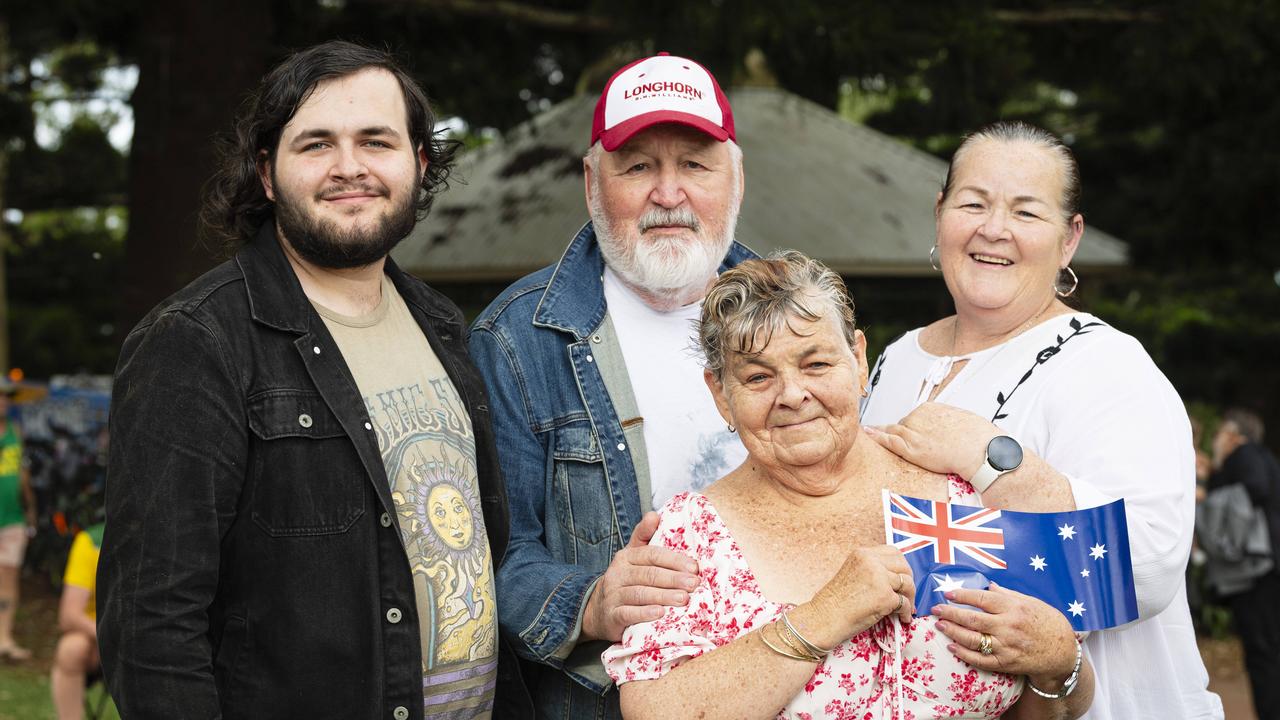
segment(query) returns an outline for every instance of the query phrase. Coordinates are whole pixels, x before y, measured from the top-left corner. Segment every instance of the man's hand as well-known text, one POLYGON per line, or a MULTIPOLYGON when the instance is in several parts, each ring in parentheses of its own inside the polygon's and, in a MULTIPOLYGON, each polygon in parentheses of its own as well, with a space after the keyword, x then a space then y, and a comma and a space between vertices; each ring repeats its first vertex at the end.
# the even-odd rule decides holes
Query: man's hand
POLYGON ((682 606, 688 602, 689 594, 698 584, 697 563, 688 557, 667 549, 648 545, 659 524, 659 515, 654 511, 645 515, 634 530, 627 546, 616 554, 610 565, 597 583, 587 603, 583 618, 582 639, 618 641, 627 627, 635 623, 655 620, 661 617, 667 606, 682 606))

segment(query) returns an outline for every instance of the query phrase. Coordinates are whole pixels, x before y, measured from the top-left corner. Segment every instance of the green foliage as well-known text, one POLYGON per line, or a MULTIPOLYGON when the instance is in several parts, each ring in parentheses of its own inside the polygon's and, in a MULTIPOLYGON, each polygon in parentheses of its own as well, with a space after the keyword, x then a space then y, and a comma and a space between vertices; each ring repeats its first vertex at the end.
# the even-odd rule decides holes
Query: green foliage
POLYGON ((126 162, 124 156, 111 145, 107 137, 107 127, 115 120, 110 117, 94 117, 82 114, 76 117, 62 135, 57 147, 47 150, 31 142, 9 156, 10 168, 4 195, 7 206, 28 211, 53 208, 96 207, 123 203, 126 186, 126 162))
POLYGON ((11 363, 33 378, 71 372, 111 373, 115 364, 114 325, 119 294, 118 282, 123 258, 124 212, 121 208, 78 208, 27 213, 20 225, 7 227, 12 240, 6 254, 10 318, 11 363))
MULTIPOLYGON (((782 6, 763 0, 605 2, 598 0, 504 3, 373 2, 369 0, 278 0, 271 4, 273 58, 322 39, 340 37, 389 47, 405 58, 444 116, 459 115, 469 127, 468 146, 482 143, 488 127, 505 130, 580 88, 595 89, 625 59, 660 50, 696 57, 728 84, 745 76, 773 78, 783 87, 945 158, 965 133, 996 118, 1022 118, 1066 136, 1081 161, 1087 219, 1128 242, 1135 272, 1092 284, 1089 308, 1141 339, 1187 399, 1222 405, 1244 397, 1280 408, 1280 388, 1265 360, 1278 355, 1280 295, 1271 276, 1280 266, 1280 236, 1270 220, 1280 187, 1280 70, 1280 3, 1245 0, 1131 0, 1123 4, 920 0, 909 4, 867 0, 794 0, 782 6), (764 56, 767 71, 747 73, 745 59, 753 50, 764 56)), ((107 143, 103 129, 111 118, 79 117, 54 150, 34 146, 32 102, 51 90, 21 70, 40 57, 69 93, 94 93, 104 64, 135 62, 142 47, 137 0, 20 2, 0 0, 0 11, 10 23, 12 73, 0 135, 16 139, 3 205, 27 210, 124 204, 125 160, 107 143)), ((950 309, 930 293, 912 295, 877 286, 867 305, 873 347, 950 309)), ((21 312, 28 341, 71 321, 59 310, 28 303, 21 312)), ((100 267, 72 244, 65 253, 67 273, 77 263, 100 267)), ((98 336, 89 332, 57 353, 68 359, 98 336)), ((29 259, 11 256, 11 277, 29 259)), ((210 73, 227 58, 209 57, 210 73)), ((95 356, 74 363, 99 367, 95 356)), ((71 324, 92 329, 97 318, 71 324)))

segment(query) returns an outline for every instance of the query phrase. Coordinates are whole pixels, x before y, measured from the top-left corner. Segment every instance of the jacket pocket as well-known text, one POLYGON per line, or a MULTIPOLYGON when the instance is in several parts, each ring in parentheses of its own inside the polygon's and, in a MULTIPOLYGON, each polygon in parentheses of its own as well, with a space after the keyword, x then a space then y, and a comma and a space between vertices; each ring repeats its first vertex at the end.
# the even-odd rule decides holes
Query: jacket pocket
POLYGON ((612 499, 606 475, 603 455, 594 431, 586 424, 576 424, 558 428, 553 431, 554 501, 557 518, 564 531, 578 540, 593 545, 609 541, 614 535, 614 516, 612 499))
POLYGON ((344 533, 364 511, 366 475, 355 448, 336 417, 318 393, 295 390, 272 390, 249 399, 249 423, 253 436, 251 444, 251 514, 254 522, 271 536, 291 536, 344 533))

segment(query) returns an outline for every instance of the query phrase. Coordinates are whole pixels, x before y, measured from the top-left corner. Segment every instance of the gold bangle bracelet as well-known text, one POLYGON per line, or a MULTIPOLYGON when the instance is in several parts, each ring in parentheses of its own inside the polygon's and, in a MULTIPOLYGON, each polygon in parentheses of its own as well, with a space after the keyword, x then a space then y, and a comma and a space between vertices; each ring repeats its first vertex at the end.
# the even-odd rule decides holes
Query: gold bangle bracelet
POLYGON ((812 643, 799 632, 791 623, 785 611, 781 613, 781 618, 788 631, 796 637, 805 647, 810 653, 820 656, 824 656, 831 653, 834 648, 823 648, 812 643))
POLYGON ((795 636, 792 630, 788 627, 775 621, 772 625, 780 640, 786 644, 789 648, 797 654, 811 660, 819 662, 823 659, 824 655, 813 652, 801 639, 795 636))
POLYGON ((762 642, 771 650, 777 654, 792 659, 808 662, 814 662, 811 659, 787 652, 779 648, 769 641, 765 634, 766 627, 760 630, 758 634, 762 642))

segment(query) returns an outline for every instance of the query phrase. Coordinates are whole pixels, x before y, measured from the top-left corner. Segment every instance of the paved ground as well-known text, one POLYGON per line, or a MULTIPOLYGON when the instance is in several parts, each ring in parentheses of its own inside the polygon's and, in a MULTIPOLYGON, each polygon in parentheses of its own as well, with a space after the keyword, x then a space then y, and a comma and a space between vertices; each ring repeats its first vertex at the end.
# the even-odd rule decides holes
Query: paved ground
POLYGON ((1248 677, 1244 670, 1239 642, 1235 637, 1225 640, 1217 641, 1206 639, 1200 640, 1200 651, 1210 675, 1210 689, 1222 697, 1226 720, 1258 720, 1253 710, 1248 677))

